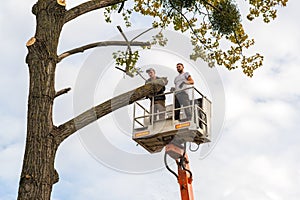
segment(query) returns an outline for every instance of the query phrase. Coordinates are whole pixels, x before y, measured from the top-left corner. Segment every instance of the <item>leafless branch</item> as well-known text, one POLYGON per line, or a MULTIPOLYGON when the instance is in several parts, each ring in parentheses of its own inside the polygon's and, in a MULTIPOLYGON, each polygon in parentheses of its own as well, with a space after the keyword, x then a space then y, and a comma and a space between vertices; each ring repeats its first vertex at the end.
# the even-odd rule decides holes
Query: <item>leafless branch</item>
MULTIPOLYGON (((103 42, 99 42, 93 43, 86 45, 70 50, 63 53, 58 56, 58 62, 59 62, 63 59, 69 56, 74 54, 83 52, 86 50, 97 47, 108 46, 127 46, 127 42, 123 41, 105 41, 103 42)), ((148 46, 151 44, 148 42, 132 42, 131 45, 134 46, 148 46)))
POLYGON ((144 34, 148 32, 153 29, 155 28, 152 27, 144 31, 132 39, 130 42, 131 43, 139 37, 144 34))
POLYGON ((70 88, 66 88, 61 90, 57 92, 56 91, 55 98, 70 91, 72 89, 70 88))
POLYGON ((125 73, 127 72, 123 69, 121 69, 121 68, 116 66, 115 68, 125 73))
POLYGON ((57 140, 62 141, 74 133, 78 130, 86 126, 100 118, 120 108, 130 104, 147 96, 152 95, 162 89, 167 82, 166 78, 164 79, 160 79, 155 81, 144 85, 133 90, 125 93, 106 101, 105 102, 94 107, 86 111, 74 118, 57 127, 53 134, 57 139, 57 140))
POLYGON ((119 14, 122 10, 125 4, 125 2, 124 0, 121 4, 120 9, 119 7, 118 12, 119 14))
MULTIPOLYGON (((129 53, 129 60, 131 60, 132 54, 131 45, 126 36, 122 30, 120 26, 117 26, 117 27, 119 31, 123 37, 127 44, 127 50, 129 53)), ((126 62, 126 67, 125 69, 126 73, 129 73, 129 66, 126 62)))
POLYGON ((77 6, 67 11, 66 13, 64 22, 66 23, 82 15, 91 11, 106 7, 120 3, 121 3, 127 0, 90 0, 77 6))

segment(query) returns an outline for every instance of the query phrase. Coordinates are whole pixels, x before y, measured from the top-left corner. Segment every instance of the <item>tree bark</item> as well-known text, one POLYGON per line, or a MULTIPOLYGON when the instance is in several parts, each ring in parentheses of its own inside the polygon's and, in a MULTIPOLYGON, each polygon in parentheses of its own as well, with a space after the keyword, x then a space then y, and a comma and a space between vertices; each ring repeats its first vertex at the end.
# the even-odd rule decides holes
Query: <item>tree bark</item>
POLYGON ((84 14, 97 9, 110 6, 113 5, 126 1, 127 0, 90 0, 75 7, 71 9, 66 13, 65 18, 65 23, 66 23, 84 14))
POLYGON ((32 11, 36 16, 36 27, 35 40, 32 44, 28 45, 28 53, 26 59, 29 69, 30 80, 27 117, 27 130, 26 145, 22 169, 19 186, 18 197, 19 200, 46 200, 50 199, 53 184, 58 181, 58 175, 54 168, 54 161, 56 152, 59 144, 55 140, 51 133, 54 129, 52 117, 53 109, 53 103, 56 92, 54 87, 57 52, 57 47, 60 33, 64 23, 64 15, 66 11, 64 6, 59 5, 56 0, 40 0, 33 6, 32 11))
MULTIPOLYGON (((128 42, 124 41, 106 41, 104 42, 99 42, 93 43, 76 48, 63 53, 62 54, 58 56, 58 62, 59 62, 63 59, 69 56, 74 54, 83 52, 86 50, 97 47, 110 46, 128 46, 128 42)), ((130 45, 133 46, 150 46, 150 43, 148 42, 140 42, 136 41, 138 42, 131 42, 130 45)))
POLYGON ((55 137, 59 143, 61 142, 74 133, 78 130, 84 127, 102 117, 120 108, 130 104, 143 98, 147 96, 150 96, 161 90, 167 83, 167 79, 163 78, 139 87, 135 89, 108 100, 103 103, 96 106, 84 112, 73 119, 70 120, 59 126, 56 130, 54 134, 55 137))
POLYGON ((52 0, 40 0, 33 6, 32 11, 36 16, 36 34, 27 43, 28 53, 26 57, 26 63, 28 64, 30 81, 29 89, 27 119, 27 131, 25 151, 19 185, 18 196, 18 200, 50 200, 53 185, 59 180, 58 174, 54 168, 55 156, 59 145, 69 136, 90 123, 119 108, 127 105, 137 100, 154 93, 161 89, 162 85, 158 83, 148 84, 137 89, 114 98, 85 112, 77 117, 57 127, 53 123, 53 105, 55 98, 69 90, 67 89, 55 92, 55 74, 56 66, 59 61, 57 54, 57 48, 60 35, 63 25, 68 21, 88 11, 122 1, 118 0, 101 0, 89 1, 76 9, 72 9, 67 13, 62 1, 52 0), (87 5, 91 5, 90 9, 87 5))

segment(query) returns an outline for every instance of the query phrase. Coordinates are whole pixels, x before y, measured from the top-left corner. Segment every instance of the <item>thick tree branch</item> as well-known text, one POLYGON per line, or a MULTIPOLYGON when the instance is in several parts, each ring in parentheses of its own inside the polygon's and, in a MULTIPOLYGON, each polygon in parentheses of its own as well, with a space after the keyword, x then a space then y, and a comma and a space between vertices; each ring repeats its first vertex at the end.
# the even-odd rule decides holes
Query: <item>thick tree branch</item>
MULTIPOLYGON (((127 42, 125 41, 106 41, 102 42, 99 42, 93 43, 86 45, 70 50, 63 53, 58 56, 58 61, 56 62, 59 62, 65 58, 69 56, 74 54, 83 52, 86 50, 97 47, 110 46, 127 46, 127 42)), ((148 46, 151 44, 148 42, 140 42, 136 41, 138 42, 131 42, 130 46, 148 46)))
POLYGON ((161 90, 163 86, 167 84, 167 80, 168 79, 164 78, 137 88, 133 90, 113 98, 86 111, 74 118, 70 120, 59 126, 53 134, 59 142, 61 142, 68 137, 74 133, 78 130, 86 126, 100 118, 120 108, 130 104, 147 96, 150 96, 161 90))
POLYGON ((75 7, 67 11, 65 15, 65 19, 64 22, 66 23, 82 15, 91 11, 106 7, 120 3, 125 1, 127 0, 90 0, 75 7))

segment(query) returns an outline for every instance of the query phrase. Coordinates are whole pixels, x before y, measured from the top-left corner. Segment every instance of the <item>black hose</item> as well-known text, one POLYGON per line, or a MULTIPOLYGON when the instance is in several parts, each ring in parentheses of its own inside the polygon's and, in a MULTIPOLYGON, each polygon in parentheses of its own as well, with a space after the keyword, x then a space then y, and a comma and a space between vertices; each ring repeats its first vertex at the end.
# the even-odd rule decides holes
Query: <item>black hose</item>
POLYGON ((180 159, 180 166, 181 166, 183 170, 187 171, 190 175, 191 180, 192 178, 192 172, 190 170, 186 169, 185 165, 186 161, 185 155, 186 153, 186 141, 184 144, 184 152, 181 158, 180 159))
POLYGON ((167 161, 167 153, 165 153, 164 156, 164 162, 167 169, 169 171, 177 178, 175 179, 178 179, 178 175, 168 166, 167 161))
POLYGON ((190 178, 192 179, 192 172, 188 169, 186 169, 184 164, 183 163, 182 168, 190 174, 190 178))
POLYGON ((198 144, 196 149, 192 149, 192 144, 190 142, 189 149, 191 152, 195 152, 199 149, 200 145, 201 144, 198 144))

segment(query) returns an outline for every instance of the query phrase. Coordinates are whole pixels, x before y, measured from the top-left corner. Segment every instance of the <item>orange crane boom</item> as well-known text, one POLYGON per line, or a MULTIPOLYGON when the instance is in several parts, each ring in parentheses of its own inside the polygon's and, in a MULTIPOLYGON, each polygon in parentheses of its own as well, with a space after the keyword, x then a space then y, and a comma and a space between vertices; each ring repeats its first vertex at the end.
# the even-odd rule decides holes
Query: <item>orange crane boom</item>
POLYGON ((172 144, 167 144, 165 150, 165 163, 168 170, 176 176, 180 187, 181 199, 182 200, 194 200, 194 197, 192 185, 193 177, 192 179, 192 174, 190 170, 188 157, 185 151, 185 147, 180 146, 172 144), (177 174, 169 168, 166 162, 166 155, 168 155, 173 158, 176 162, 178 167, 178 174, 177 174))

